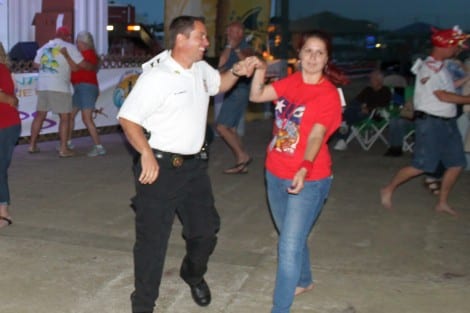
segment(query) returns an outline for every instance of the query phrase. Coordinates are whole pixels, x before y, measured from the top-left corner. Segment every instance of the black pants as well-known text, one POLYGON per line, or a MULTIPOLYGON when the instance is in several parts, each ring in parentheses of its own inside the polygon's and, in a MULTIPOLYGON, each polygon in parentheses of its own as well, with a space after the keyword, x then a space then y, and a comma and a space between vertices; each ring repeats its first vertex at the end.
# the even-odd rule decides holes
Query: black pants
POLYGON ((135 164, 134 173, 136 181, 136 195, 133 199, 133 204, 136 214, 135 222, 136 232, 136 239, 134 247, 134 261, 135 289, 131 296, 132 308, 133 313, 152 312, 159 294, 159 290, 168 242, 175 216, 177 214, 183 226, 183 237, 186 243, 186 254, 181 265, 180 274, 184 281, 191 285, 200 282, 207 270, 207 263, 215 247, 217 239, 216 235, 220 226, 220 219, 214 205, 214 201, 209 177, 207 173, 207 161, 197 159, 185 160, 183 165, 179 168, 173 168, 170 163, 164 160, 159 160, 160 169, 158 179, 151 185, 140 184, 137 179, 141 171, 140 161, 135 164))

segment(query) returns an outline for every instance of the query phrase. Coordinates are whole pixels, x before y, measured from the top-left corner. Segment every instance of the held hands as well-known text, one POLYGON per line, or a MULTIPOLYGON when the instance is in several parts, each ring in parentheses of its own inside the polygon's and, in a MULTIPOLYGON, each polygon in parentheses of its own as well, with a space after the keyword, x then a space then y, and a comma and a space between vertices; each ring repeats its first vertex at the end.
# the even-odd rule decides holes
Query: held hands
POLYGON ((232 73, 236 76, 242 76, 251 77, 256 69, 265 70, 267 67, 266 63, 255 56, 251 56, 246 58, 245 59, 234 64, 232 68, 232 73))

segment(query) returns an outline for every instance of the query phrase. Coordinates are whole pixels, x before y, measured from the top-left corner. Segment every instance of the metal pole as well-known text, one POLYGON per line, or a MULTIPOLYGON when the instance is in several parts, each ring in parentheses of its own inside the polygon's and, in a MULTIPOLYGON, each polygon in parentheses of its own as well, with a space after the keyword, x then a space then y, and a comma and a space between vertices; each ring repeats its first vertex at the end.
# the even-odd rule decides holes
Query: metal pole
POLYGON ((290 42, 289 21, 289 0, 278 0, 277 3, 277 8, 281 8, 280 9, 277 13, 277 14, 280 18, 281 24, 281 33, 282 39, 280 49, 280 58, 283 59, 288 59, 288 46, 290 42))

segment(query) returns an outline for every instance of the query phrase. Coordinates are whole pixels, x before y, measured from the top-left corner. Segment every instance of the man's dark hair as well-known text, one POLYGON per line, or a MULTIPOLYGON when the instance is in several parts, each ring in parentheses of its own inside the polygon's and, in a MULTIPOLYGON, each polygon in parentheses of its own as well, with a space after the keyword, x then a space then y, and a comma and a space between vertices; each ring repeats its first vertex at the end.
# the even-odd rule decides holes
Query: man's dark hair
POLYGON ((169 30, 169 45, 170 49, 173 49, 175 44, 177 35, 182 34, 189 37, 191 31, 194 30, 194 25, 196 21, 203 23, 205 23, 205 19, 203 17, 187 16, 180 16, 173 19, 170 25, 169 30))

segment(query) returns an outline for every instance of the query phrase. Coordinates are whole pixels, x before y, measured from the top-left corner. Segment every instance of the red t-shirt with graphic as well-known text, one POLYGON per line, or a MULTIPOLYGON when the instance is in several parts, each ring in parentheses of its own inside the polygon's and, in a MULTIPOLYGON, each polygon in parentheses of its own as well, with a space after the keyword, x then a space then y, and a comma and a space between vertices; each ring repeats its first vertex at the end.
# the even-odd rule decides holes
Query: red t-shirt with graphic
POLYGON ((282 179, 292 179, 299 168, 304 158, 309 134, 315 124, 320 124, 326 127, 327 131, 320 149, 305 180, 316 180, 326 178, 331 175, 331 159, 327 144, 327 140, 339 126, 341 122, 341 107, 339 94, 336 87, 326 79, 317 84, 307 84, 303 82, 301 72, 297 72, 272 84, 278 96, 275 105, 275 117, 273 131, 273 138, 267 149, 266 169, 276 176, 282 179))
MULTIPOLYGON (((73 71, 71 75, 71 80, 72 84, 86 83, 91 84, 98 85, 97 75, 96 71, 92 70, 89 70, 81 69, 77 71, 73 71)), ((82 54, 85 60, 94 65, 98 65, 98 58, 94 50, 92 49, 88 49, 90 50, 85 50, 81 51, 82 54)))

